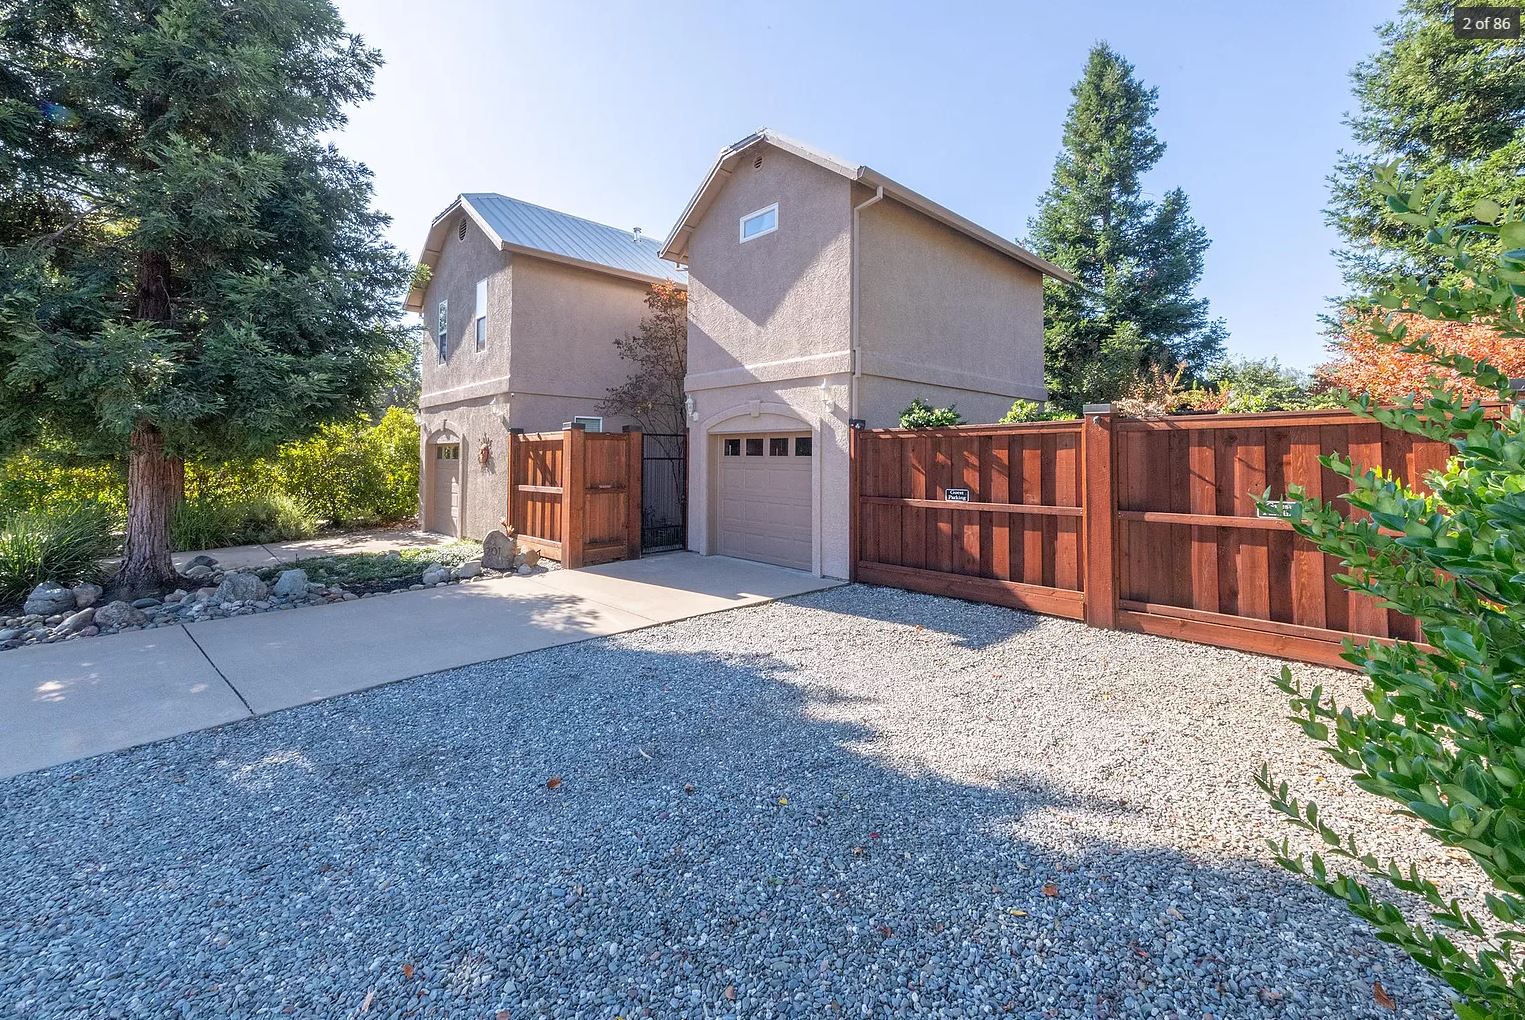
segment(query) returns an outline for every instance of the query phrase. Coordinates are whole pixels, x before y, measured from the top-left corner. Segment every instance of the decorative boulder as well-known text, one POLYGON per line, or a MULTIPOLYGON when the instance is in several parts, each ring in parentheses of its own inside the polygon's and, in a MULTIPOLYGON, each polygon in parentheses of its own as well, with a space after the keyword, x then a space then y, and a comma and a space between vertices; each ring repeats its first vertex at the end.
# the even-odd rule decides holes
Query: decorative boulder
POLYGON ((304 569, 298 568, 292 568, 281 572, 272 590, 274 596, 287 597, 306 596, 308 588, 308 577, 304 569))
POLYGON ((527 549, 524 554, 524 564, 532 569, 538 565, 541 555, 538 550, 532 549, 527 549))
POLYGON ((51 581, 44 581, 36 586, 28 596, 23 607, 25 614, 45 617, 76 610, 74 594, 70 589, 51 581))
POLYGON ((492 531, 483 539, 483 552, 480 562, 481 566, 488 569, 504 571, 513 569, 517 548, 516 540, 500 531, 492 531))
POLYGON ((216 559, 205 554, 199 554, 190 560, 190 566, 204 566, 210 569, 217 565, 216 559))
POLYGON ((452 572, 452 576, 457 579, 464 579, 479 576, 483 570, 483 563, 479 560, 468 560, 454 568, 452 572))
POLYGON ((194 580, 198 580, 210 577, 213 573, 212 567, 205 564, 193 564, 184 571, 184 576, 194 580))
POLYGON ((55 634, 59 636, 66 636, 82 630, 92 625, 97 610, 91 607, 86 607, 65 618, 56 628, 55 634))
POLYGON ((93 624, 103 629, 142 625, 148 621, 146 615, 127 602, 118 600, 110 603, 94 611, 93 624))
POLYGON ((231 572, 226 574, 216 590, 215 597, 218 602, 245 602, 258 600, 264 598, 268 592, 267 586, 256 574, 240 572, 231 572))
POLYGON ((83 609, 94 605, 99 599, 103 593, 102 586, 90 583, 81 583, 73 586, 71 590, 76 608, 83 609))
POLYGON ((424 572, 421 579, 422 584, 426 586, 432 586, 449 579, 450 575, 449 571, 445 568, 441 566, 436 566, 424 572))

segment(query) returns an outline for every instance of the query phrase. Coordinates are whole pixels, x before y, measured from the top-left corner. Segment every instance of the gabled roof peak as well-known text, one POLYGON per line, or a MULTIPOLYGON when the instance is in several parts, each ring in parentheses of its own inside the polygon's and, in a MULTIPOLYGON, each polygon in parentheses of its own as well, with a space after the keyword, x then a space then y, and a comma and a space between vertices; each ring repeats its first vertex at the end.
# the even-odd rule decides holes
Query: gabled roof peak
POLYGON ((662 248, 662 257, 680 265, 687 261, 689 240, 695 227, 744 153, 760 145, 768 145, 799 157, 850 180, 872 188, 883 188, 885 195, 1005 255, 1046 275, 1068 282, 1075 282, 1071 274, 1028 251, 1015 243, 959 215, 865 165, 855 165, 767 128, 761 129, 722 149, 708 175, 694 195, 662 248))

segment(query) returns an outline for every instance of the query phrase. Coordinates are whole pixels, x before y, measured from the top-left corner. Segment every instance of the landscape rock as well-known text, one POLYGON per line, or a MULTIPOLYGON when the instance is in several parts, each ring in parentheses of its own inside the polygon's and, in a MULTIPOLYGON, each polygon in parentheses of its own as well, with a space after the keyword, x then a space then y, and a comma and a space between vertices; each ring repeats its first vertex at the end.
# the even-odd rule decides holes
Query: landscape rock
POLYGON ((244 602, 262 599, 268 594, 268 588, 264 582, 255 574, 235 571, 226 574, 216 590, 215 597, 222 602, 244 602))
POLYGON ((21 637, 26 632, 20 628, 7 628, 0 631, 0 643, 5 643, 21 637))
POLYGON ((99 585, 87 582, 83 582, 75 585, 70 589, 74 599, 76 609, 83 609, 94 605, 99 599, 103 593, 103 588, 99 585))
POLYGON ((147 609, 162 605, 161 600, 151 597, 144 597, 132 601, 132 607, 139 609, 147 609))
POLYGON ((524 564, 532 569, 537 566, 541 557, 540 551, 534 549, 527 549, 524 554, 524 564))
POLYGON ((191 566, 204 566, 211 569, 217 565, 217 560, 214 558, 205 554, 198 554, 189 561, 191 566))
POLYGON ((97 626, 104 629, 139 626, 147 622, 147 615, 127 602, 118 600, 94 610, 93 623, 97 626))
POLYGON ((165 597, 165 603, 174 604, 182 602, 187 598, 189 593, 182 589, 177 589, 165 597))
POLYGON ((462 579, 475 577, 481 574, 483 570, 483 563, 479 560, 469 560, 454 568, 452 572, 452 576, 457 579, 462 579))
POLYGON ((482 566, 488 569, 505 571, 513 569, 517 548, 516 540, 500 531, 492 531, 484 538, 482 556, 480 562, 482 566))
POLYGON ((443 567, 436 566, 428 570, 422 575, 421 582, 426 587, 435 585, 450 577, 448 570, 443 567))
POLYGON ((521 576, 529 576, 532 572, 532 568, 527 564, 522 564, 517 569, 517 574, 521 576))
POLYGON ((86 607, 65 618, 56 628, 55 634, 67 636, 83 630, 92 624, 96 611, 93 607, 86 607))
POLYGON ((74 594, 70 589, 51 581, 43 581, 34 588, 26 599, 23 609, 26 614, 47 617, 76 609, 74 594))
POLYGON ((308 590, 308 576, 305 570, 300 568, 293 568, 282 571, 271 591, 273 595, 280 597, 289 597, 305 595, 308 590))
POLYGON ((214 573, 210 566, 203 564, 193 564, 184 571, 184 576, 194 580, 198 580, 209 577, 214 573))

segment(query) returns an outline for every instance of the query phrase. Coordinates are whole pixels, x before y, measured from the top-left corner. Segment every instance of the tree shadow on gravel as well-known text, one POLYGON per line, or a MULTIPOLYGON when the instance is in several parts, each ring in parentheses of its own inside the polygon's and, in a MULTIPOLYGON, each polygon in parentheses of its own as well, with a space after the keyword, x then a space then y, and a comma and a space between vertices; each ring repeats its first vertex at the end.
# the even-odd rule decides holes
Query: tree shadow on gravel
POLYGON ((826 656, 829 666, 803 664, 816 624, 808 614, 764 611, 716 617, 742 634, 731 651, 697 652, 682 625, 540 652, 355 695, 0 783, 0 840, 12 857, 1 874, 0 1013, 34 1016, 617 1017, 1008 1015, 1022 1017, 1387 1017, 1370 992, 1378 976, 1410 1018, 1448 1016, 1437 990, 1329 900, 1257 860, 1207 860, 1140 837, 1134 809, 1024 770, 1019 747, 991 755, 1003 736, 976 713, 957 718, 879 686, 873 656, 826 656))

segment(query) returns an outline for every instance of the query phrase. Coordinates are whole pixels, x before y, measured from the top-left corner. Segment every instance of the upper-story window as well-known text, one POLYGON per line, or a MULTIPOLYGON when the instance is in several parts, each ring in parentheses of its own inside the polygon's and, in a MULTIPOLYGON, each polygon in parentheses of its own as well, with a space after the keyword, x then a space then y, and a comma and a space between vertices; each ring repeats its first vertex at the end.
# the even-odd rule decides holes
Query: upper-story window
POLYGON ((448 328, 448 300, 441 300, 438 304, 437 308, 436 329, 439 360, 447 360, 449 351, 448 328))
POLYGON ((485 348, 486 336, 487 296, 487 280, 478 281, 476 288, 476 299, 474 325, 474 336, 475 348, 478 352, 485 348))
POLYGON ((774 204, 741 217, 739 228, 739 240, 743 243, 778 230, 778 203, 774 204))

